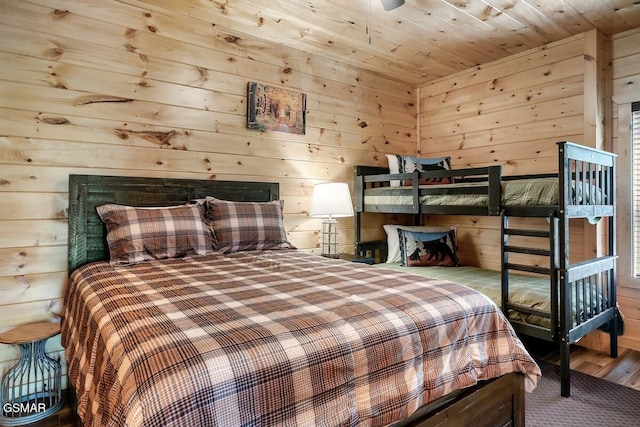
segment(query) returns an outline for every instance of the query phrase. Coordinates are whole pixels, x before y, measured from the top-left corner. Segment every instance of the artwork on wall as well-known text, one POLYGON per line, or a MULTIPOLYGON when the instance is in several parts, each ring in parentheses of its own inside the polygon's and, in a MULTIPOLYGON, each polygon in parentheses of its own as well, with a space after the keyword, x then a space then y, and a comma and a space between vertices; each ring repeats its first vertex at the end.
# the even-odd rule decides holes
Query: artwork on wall
POLYGON ((262 131, 275 131, 284 132, 292 134, 305 134, 306 94, 288 89, 270 86, 254 82, 248 82, 248 88, 247 111, 247 127, 253 129, 258 129, 262 131))

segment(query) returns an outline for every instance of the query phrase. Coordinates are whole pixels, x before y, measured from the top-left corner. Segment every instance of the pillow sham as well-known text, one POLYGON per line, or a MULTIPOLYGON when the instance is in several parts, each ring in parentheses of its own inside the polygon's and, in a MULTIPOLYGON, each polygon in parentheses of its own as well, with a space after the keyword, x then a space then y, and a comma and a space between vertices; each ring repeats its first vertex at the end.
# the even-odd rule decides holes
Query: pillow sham
POLYGON ((410 226, 402 225, 386 224, 382 226, 387 235, 387 263, 396 263, 401 262, 401 256, 399 235, 398 231, 399 229, 411 231, 424 232, 440 232, 440 233, 449 231, 452 227, 442 226, 410 226))
POLYGON ((223 253, 229 253, 248 250, 259 250, 296 248, 288 242, 283 221, 283 201, 257 202, 235 202, 211 198, 206 199, 206 211, 207 219, 213 232, 214 248, 223 253))
POLYGON ((203 208, 194 204, 152 208, 144 208, 113 204, 97 206, 97 212, 107 228, 107 239, 111 265, 129 265, 148 260, 181 257, 192 255, 205 255, 213 252, 211 235, 203 219, 203 208))
POLYGON ((402 265, 407 266, 441 266, 454 267, 459 265, 454 230, 439 233, 435 232, 417 232, 399 229, 398 232, 400 241, 401 257, 402 265))
MULTIPOLYGON (((389 168, 391 174, 404 173, 411 173, 415 171, 428 171, 451 170, 450 157, 426 158, 422 158, 398 155, 386 155, 388 160, 389 168)), ((452 183, 454 179, 447 177, 437 177, 439 178, 420 179, 419 185, 431 185, 452 183)), ((404 180, 395 180, 391 181, 391 186, 409 186, 413 184, 409 178, 404 180)))

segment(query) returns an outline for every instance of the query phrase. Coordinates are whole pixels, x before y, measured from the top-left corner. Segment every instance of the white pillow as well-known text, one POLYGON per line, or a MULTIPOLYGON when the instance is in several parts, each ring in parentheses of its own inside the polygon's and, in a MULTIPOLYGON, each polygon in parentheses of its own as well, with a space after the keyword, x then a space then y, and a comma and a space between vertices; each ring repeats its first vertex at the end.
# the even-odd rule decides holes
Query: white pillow
POLYGON ((387 236, 388 254, 386 263, 396 263, 401 261, 401 255, 399 238, 398 233, 398 229, 420 232, 447 232, 453 227, 443 226, 416 226, 394 225, 387 224, 383 226, 387 236))
MULTIPOLYGON (((387 154, 386 156, 388 160, 388 164, 390 172, 390 174, 396 174, 400 173, 399 156, 397 155, 393 155, 387 154)), ((396 187, 400 186, 400 180, 394 180, 390 181, 390 187, 396 187)))

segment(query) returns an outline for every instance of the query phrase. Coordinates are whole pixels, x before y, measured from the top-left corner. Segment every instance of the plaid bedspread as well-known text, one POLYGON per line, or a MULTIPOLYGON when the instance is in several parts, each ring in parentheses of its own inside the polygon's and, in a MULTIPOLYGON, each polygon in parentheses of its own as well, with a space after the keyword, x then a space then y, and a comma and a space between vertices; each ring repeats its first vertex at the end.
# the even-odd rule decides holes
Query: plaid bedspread
POLYGON ((86 426, 269 426, 385 426, 407 416, 422 404, 479 381, 515 371, 526 372, 528 389, 535 387, 540 371, 496 306, 485 296, 464 286, 288 250, 281 250, 153 261, 130 266, 113 267, 104 261, 83 266, 72 274, 66 291, 62 335, 72 383, 78 396, 78 412, 86 426))

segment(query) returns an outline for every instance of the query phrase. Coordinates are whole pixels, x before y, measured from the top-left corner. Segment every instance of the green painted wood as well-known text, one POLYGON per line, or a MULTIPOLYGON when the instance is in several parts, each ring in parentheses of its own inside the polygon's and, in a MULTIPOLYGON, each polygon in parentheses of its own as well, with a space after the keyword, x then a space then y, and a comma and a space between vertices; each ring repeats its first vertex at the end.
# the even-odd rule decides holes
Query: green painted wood
POLYGON ((104 204, 111 203, 142 207, 165 206, 177 205, 191 202, 195 199, 211 196, 221 199, 236 201, 270 201, 279 199, 279 184, 270 182, 252 182, 179 179, 88 175, 69 175, 69 257, 68 261, 69 273, 85 263, 108 259, 108 250, 106 242, 106 229, 96 211, 96 207, 104 204))

